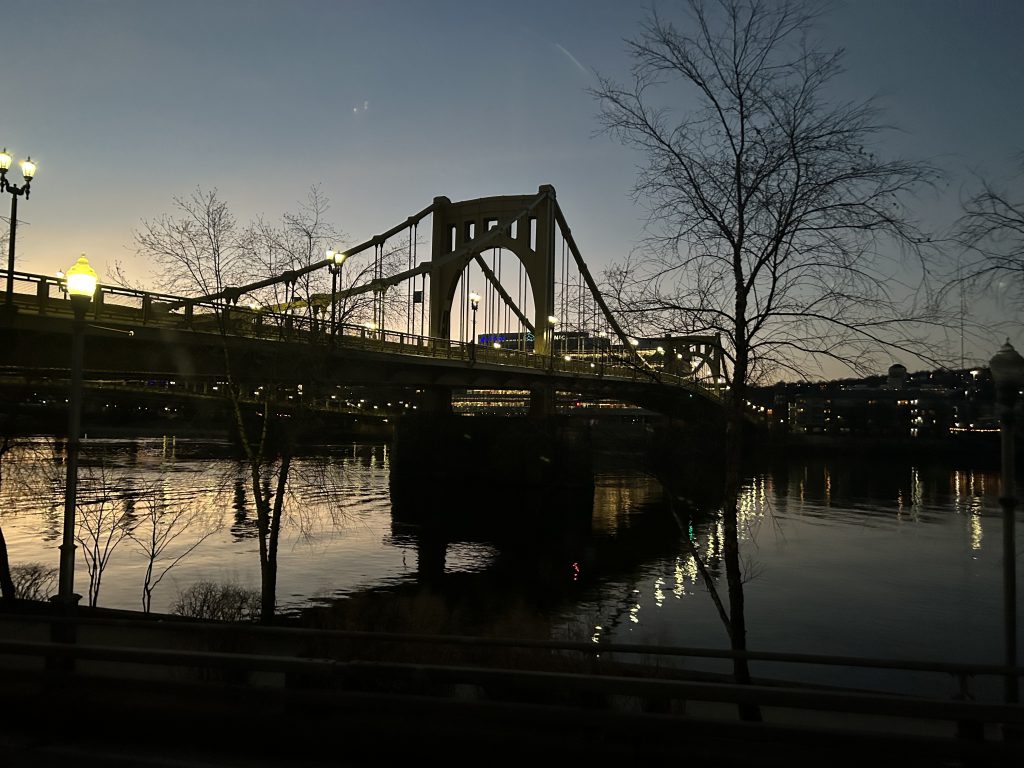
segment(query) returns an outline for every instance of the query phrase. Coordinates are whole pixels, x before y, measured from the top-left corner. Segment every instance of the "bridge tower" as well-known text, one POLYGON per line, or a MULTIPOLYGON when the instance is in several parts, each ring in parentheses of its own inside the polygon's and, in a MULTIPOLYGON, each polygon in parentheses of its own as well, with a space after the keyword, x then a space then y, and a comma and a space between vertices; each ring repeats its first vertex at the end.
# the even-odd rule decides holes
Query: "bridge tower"
POLYGON ((434 199, 432 241, 432 266, 430 272, 430 316, 429 335, 449 339, 451 330, 451 311, 459 280, 469 263, 479 255, 479 250, 470 250, 457 260, 443 258, 463 247, 470 241, 495 227, 505 228, 489 241, 485 249, 504 248, 515 254, 523 264, 530 283, 535 312, 534 323, 534 351, 542 355, 550 351, 554 331, 547 319, 555 311, 555 258, 556 204, 554 187, 541 184, 536 195, 486 197, 453 203, 446 196, 434 199))

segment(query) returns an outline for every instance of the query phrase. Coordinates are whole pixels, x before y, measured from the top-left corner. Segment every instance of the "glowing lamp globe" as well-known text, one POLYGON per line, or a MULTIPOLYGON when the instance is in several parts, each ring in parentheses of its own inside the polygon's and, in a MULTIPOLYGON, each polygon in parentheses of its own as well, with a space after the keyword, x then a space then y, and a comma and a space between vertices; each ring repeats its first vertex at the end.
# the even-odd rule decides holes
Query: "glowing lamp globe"
POLYGON ((29 157, 25 160, 20 162, 20 166, 24 179, 31 180, 36 173, 37 165, 29 157))
POLYGON ((11 155, 7 151, 5 147, 0 153, 0 171, 5 172, 9 169, 12 163, 13 159, 11 155))
POLYGON ((65 276, 68 293, 73 297, 83 297, 90 301, 95 293, 98 281, 97 273, 92 269, 85 255, 83 253, 74 265, 67 271, 65 276))

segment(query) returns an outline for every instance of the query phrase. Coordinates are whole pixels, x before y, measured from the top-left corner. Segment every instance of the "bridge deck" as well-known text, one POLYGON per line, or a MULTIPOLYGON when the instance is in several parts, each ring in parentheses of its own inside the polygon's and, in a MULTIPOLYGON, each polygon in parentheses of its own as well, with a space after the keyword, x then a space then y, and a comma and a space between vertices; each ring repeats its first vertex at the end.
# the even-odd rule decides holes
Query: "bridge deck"
MULTIPOLYGON (((114 374, 208 378, 224 375, 224 349, 230 349, 237 358, 271 379, 285 371, 310 373, 342 383, 380 383, 525 389, 546 382, 562 389, 629 393, 638 387, 683 392, 716 402, 722 396, 720 387, 638 365, 626 355, 585 353, 560 356, 537 354, 532 350, 502 348, 344 323, 331 324, 327 321, 216 302, 195 302, 162 294, 103 286, 88 310, 85 332, 87 337, 86 376, 95 378, 114 374)), ((74 317, 70 300, 49 293, 62 284, 46 276, 16 273, 19 285, 35 285, 34 294, 14 293, 14 311, 0 314, 0 330, 11 338, 1 369, 9 373, 61 374, 69 368, 68 342, 74 317)))

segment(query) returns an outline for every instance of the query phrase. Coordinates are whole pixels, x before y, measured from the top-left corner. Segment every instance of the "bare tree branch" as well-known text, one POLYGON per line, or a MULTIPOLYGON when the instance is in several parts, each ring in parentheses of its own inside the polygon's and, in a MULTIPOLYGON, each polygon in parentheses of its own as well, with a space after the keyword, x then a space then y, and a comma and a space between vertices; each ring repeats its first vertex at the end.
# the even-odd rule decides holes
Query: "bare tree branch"
POLYGON ((988 297, 1005 306, 1024 309, 1024 151, 1016 158, 1017 172, 1001 183, 981 178, 979 190, 963 203, 963 213, 957 222, 952 237, 954 243, 962 250, 963 258, 956 275, 951 275, 947 288, 971 289, 985 292, 988 297))
POLYGON ((937 181, 938 171, 924 162, 880 158, 871 148, 888 129, 872 101, 834 104, 828 92, 841 72, 841 51, 820 50, 810 42, 820 5, 792 0, 772 4, 749 0, 689 1, 687 18, 677 24, 654 11, 628 49, 634 60, 632 84, 622 85, 603 77, 592 93, 599 101, 602 130, 646 157, 632 192, 649 209, 647 235, 641 249, 605 276, 622 311, 634 314, 636 325, 667 333, 720 333, 727 345, 733 386, 782 370, 814 371, 828 360, 839 360, 862 374, 875 367, 878 355, 894 350, 938 366, 943 358, 929 330, 950 325, 950 318, 926 291, 933 266, 924 246, 930 240, 905 210, 902 200, 937 181))

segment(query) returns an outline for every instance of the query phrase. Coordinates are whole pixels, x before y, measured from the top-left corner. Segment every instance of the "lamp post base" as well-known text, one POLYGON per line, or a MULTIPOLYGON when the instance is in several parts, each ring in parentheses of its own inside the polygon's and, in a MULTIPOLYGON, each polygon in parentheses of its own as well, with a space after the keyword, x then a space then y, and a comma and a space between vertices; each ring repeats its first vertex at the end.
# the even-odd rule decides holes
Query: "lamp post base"
POLYGON ((71 593, 70 598, 66 600, 63 595, 58 594, 50 597, 49 602, 56 604, 65 604, 70 607, 75 607, 81 602, 82 595, 78 593, 71 593))

